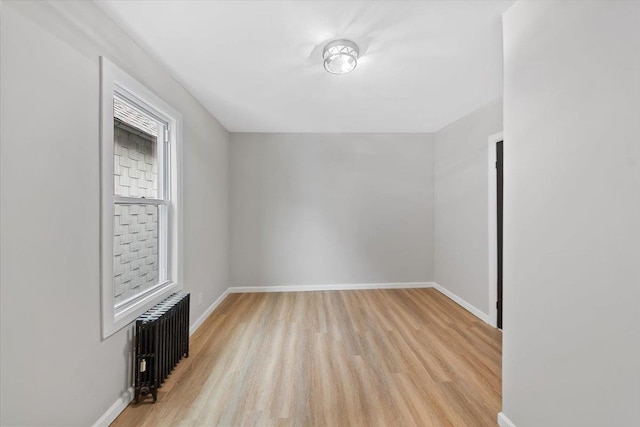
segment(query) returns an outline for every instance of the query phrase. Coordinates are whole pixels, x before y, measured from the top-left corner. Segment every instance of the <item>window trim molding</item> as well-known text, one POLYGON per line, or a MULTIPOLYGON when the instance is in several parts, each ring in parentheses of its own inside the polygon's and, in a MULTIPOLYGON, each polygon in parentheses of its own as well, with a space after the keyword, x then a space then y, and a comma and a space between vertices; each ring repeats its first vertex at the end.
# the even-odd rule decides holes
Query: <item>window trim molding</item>
POLYGON ((163 100, 105 57, 101 56, 100 62, 100 242, 101 331, 103 340, 112 335, 132 322, 141 314, 170 294, 183 288, 183 225, 182 192, 182 115, 163 100), (113 251, 114 183, 113 147, 114 141, 113 97, 115 93, 124 94, 140 104, 161 115, 161 119, 169 124, 169 159, 171 163, 171 173, 168 180, 169 188, 168 222, 169 240, 167 261, 170 280, 148 290, 135 297, 117 312, 115 308, 113 269, 113 251))

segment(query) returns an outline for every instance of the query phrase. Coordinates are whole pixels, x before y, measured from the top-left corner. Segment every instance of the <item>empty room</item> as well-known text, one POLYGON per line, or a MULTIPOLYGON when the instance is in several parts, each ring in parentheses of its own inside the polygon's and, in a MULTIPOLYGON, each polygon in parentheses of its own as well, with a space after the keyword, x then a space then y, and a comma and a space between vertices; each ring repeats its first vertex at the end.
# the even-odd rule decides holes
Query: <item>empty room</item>
POLYGON ((640 0, 257 1, 133 0, 0 0, 0 426, 126 427, 141 426, 640 427, 640 0))

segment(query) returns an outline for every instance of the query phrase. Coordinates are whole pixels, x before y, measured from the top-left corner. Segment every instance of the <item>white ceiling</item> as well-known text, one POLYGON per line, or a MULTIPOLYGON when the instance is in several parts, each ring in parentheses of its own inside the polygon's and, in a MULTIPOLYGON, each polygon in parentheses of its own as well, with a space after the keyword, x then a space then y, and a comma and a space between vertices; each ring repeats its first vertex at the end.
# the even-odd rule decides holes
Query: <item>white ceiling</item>
POLYGON ((168 68, 174 77, 195 96, 232 132, 433 132, 502 95, 502 44, 501 15, 515 1, 148 1, 95 1, 144 48, 168 68), (350 38, 361 47, 361 58, 356 69, 348 75, 332 75, 323 70, 321 55, 324 43, 337 38, 350 38))

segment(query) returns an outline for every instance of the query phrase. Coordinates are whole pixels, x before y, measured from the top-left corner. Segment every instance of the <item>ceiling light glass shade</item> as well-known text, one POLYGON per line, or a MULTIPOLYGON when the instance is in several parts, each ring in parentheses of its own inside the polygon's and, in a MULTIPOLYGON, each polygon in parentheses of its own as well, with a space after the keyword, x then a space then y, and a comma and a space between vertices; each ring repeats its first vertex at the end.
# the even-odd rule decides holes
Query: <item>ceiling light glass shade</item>
POLYGON ((335 74, 344 74, 349 72, 356 68, 359 51, 358 46, 350 40, 335 40, 326 45, 323 51, 324 67, 328 72, 335 74))

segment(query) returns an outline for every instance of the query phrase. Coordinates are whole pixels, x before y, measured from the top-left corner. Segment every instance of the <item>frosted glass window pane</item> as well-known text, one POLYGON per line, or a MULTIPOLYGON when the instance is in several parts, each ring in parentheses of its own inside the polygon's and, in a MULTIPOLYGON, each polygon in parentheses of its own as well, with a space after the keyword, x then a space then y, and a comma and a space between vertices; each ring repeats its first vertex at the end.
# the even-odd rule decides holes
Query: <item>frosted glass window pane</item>
POLYGON ((115 304, 123 302, 157 285, 159 281, 158 266, 158 206, 152 205, 133 205, 115 204, 114 209, 114 286, 115 304))

